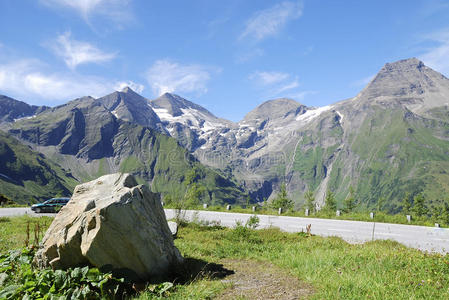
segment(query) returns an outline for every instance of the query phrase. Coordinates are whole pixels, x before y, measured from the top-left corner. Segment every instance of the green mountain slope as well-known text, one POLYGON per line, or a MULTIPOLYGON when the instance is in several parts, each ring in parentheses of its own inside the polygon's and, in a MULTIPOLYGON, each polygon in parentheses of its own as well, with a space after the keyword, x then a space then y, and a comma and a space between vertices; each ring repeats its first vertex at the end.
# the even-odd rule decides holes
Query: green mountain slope
MULTIPOLYGON (((65 168, 71 170, 74 176, 82 182, 105 174, 119 171, 132 173, 140 178, 141 182, 150 184, 153 190, 171 198, 183 198, 187 187, 185 176, 193 169, 199 170, 194 180, 205 189, 201 196, 201 201, 217 204, 243 202, 247 193, 231 179, 226 178, 217 171, 203 165, 178 144, 176 140, 148 127, 142 126, 119 118, 104 105, 101 99, 81 98, 59 107, 48 110, 31 119, 20 120, 11 124, 9 132, 33 145, 37 149, 65 168)), ((134 96, 124 100, 131 104, 136 94, 121 93, 120 97, 134 96)))
POLYGON ((426 200, 426 205, 432 208, 446 199, 449 191, 449 177, 447 173, 449 162, 449 112, 446 104, 449 100, 449 80, 414 58, 385 65, 373 80, 357 97, 335 104, 330 111, 308 125, 306 132, 310 131, 309 140, 299 144, 308 144, 310 149, 300 147, 296 157, 295 166, 308 188, 316 192, 319 204, 323 204, 323 199, 327 190, 335 192, 341 208, 351 186, 354 190, 359 209, 376 208, 391 212, 398 212, 402 210, 402 200, 408 194, 412 196, 422 193, 426 200), (334 115, 338 122, 334 128, 340 130, 324 130, 320 125, 334 115))
POLYGON ((74 186, 79 182, 69 173, 43 155, 32 150, 4 132, 0 130, 0 194, 5 195, 17 203, 30 203, 50 198, 56 196, 70 196, 74 186))
MULTIPOLYGON (((355 188, 360 202, 369 207, 375 207, 378 199, 383 198, 387 200, 383 209, 392 212, 398 212, 401 208, 401 202, 406 193, 416 194, 423 192, 429 204, 444 199, 449 191, 449 176, 447 172, 449 165, 449 123, 426 118, 415 114, 406 108, 399 108, 395 110, 387 110, 380 108, 376 108, 374 113, 364 120, 351 145, 351 149, 358 158, 352 165, 358 173, 358 178, 352 178, 352 184, 355 188)), ((341 180, 331 180, 335 189, 341 189, 342 184, 341 180)), ((338 174, 334 173, 330 176, 335 178, 338 174)), ((342 165, 349 162, 342 160, 342 165)))

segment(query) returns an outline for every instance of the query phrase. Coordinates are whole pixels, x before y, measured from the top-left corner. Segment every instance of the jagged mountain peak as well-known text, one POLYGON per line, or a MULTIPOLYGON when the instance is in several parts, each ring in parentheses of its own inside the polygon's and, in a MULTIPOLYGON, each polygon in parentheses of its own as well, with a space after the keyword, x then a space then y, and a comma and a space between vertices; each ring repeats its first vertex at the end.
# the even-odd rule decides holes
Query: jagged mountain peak
POLYGON ((123 120, 136 123, 143 126, 147 126, 153 128, 157 128, 159 123, 161 122, 156 114, 150 106, 148 100, 128 87, 126 87, 121 91, 116 91, 103 97, 96 99, 96 104, 102 105, 111 113, 116 117, 123 120))
POLYGON ((128 86, 124 87, 121 91, 123 93, 129 93, 133 94, 131 93, 138 94, 128 86))
MULTIPOLYGON (((142 99, 146 102, 149 100, 138 93, 139 92, 134 91, 131 87, 127 86, 120 91, 115 91, 117 94, 125 97, 128 99, 134 99, 132 98, 142 99)), ((113 92, 112 94, 114 94, 113 92)))
POLYGON ((410 58, 404 59, 389 63, 386 63, 384 66, 385 69, 393 69, 402 70, 405 68, 415 68, 419 69, 423 67, 424 63, 415 57, 410 58))
POLYGON ((409 58, 390 63, 386 63, 381 69, 375 77, 371 83, 384 83, 381 81, 394 81, 402 83, 409 82, 420 81, 425 74, 431 72, 437 73, 433 70, 424 65, 424 63, 416 58, 409 58))
POLYGON ((398 104, 407 106, 414 111, 424 111, 431 108, 445 105, 446 100, 449 96, 449 79, 438 72, 427 66, 421 61, 416 58, 409 58, 384 65, 372 80, 359 94, 355 99, 359 99, 364 103, 379 103, 383 105, 394 105, 398 104))
POLYGON ((275 119, 284 117, 292 113, 296 114, 302 110, 304 110, 306 107, 300 103, 292 99, 286 98, 279 98, 266 101, 261 104, 254 109, 245 116, 243 120, 244 121, 258 120, 275 119))
POLYGON ((102 97, 96 99, 96 102, 100 103, 105 106, 109 110, 115 110, 116 107, 120 105, 125 105, 142 106, 142 110, 144 106, 148 106, 148 101, 146 98, 135 92, 129 87, 126 87, 120 91, 115 91, 109 94, 102 97))
POLYGON ((445 81, 449 80, 441 74, 428 67, 421 61, 416 58, 410 58, 390 63, 386 63, 362 92, 363 93, 368 91, 368 96, 400 96, 414 94, 421 94, 434 88, 441 81, 445 81))
MULTIPOLYGON (((166 93, 155 99, 150 101, 150 105, 158 116, 164 123, 171 136, 177 136, 175 137, 196 135, 201 136, 206 132, 217 129, 232 126, 232 122, 218 118, 206 109, 175 94, 170 93, 166 93)), ((191 148, 191 146, 183 145, 190 149, 195 148, 196 142, 191 148)))

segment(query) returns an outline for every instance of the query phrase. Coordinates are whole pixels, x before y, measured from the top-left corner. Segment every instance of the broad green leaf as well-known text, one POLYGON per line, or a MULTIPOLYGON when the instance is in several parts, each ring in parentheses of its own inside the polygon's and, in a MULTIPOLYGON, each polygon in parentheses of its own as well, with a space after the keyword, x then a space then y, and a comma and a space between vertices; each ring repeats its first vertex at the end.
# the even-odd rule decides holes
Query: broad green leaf
POLYGON ((82 277, 84 279, 88 273, 89 272, 89 268, 90 267, 86 266, 81 269, 82 277))
POLYGON ((70 275, 73 280, 78 283, 78 281, 79 283, 82 277, 82 273, 81 268, 77 267, 78 268, 74 268, 71 272, 70 275))
POLYGON ((61 270, 56 270, 54 274, 54 282, 53 286, 54 286, 56 291, 58 291, 64 287, 67 282, 67 279, 68 277, 66 272, 61 270))
POLYGON ((26 281, 22 287, 23 290, 30 292, 36 289, 36 282, 34 281, 26 281))
POLYGON ((87 276, 88 280, 93 281, 99 280, 98 279, 98 278, 101 274, 100 270, 97 268, 92 268, 88 270, 87 276))

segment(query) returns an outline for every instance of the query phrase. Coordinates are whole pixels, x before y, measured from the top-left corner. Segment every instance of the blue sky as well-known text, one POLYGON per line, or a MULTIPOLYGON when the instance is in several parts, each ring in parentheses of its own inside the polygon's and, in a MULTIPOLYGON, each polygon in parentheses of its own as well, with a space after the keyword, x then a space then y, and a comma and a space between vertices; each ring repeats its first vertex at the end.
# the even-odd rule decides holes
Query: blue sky
POLYGON ((350 0, 257 1, 231 0, 222 1, 202 0, 179 1, 131 0, 2 0, 0 4, 0 93, 29 103, 53 106, 84 95, 101 96, 128 85, 144 96, 152 99, 164 92, 173 92, 205 107, 217 116, 237 121, 262 102, 273 98, 288 97, 310 106, 321 106, 355 96, 385 63, 416 56, 436 70, 449 76, 449 1, 437 0, 356 1, 350 0))

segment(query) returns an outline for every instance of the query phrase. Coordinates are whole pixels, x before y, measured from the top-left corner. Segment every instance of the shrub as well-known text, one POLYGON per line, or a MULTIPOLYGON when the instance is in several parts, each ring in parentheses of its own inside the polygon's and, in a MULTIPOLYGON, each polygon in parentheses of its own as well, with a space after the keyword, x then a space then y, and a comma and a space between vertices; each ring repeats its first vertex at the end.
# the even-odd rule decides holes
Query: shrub
POLYGON ((28 299, 51 299, 55 297, 62 297, 65 299, 70 299, 121 298, 132 293, 131 286, 122 279, 114 278, 111 273, 102 273, 99 269, 86 267, 70 269, 66 270, 36 269, 31 264, 35 253, 33 248, 25 248, 21 250, 12 250, 7 253, 0 256, 0 299, 15 299, 19 298, 28 299))
POLYGON ((260 220, 258 216, 256 215, 252 215, 247 221, 245 225, 245 227, 252 229, 256 229, 259 225, 260 220))

